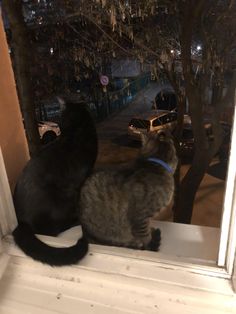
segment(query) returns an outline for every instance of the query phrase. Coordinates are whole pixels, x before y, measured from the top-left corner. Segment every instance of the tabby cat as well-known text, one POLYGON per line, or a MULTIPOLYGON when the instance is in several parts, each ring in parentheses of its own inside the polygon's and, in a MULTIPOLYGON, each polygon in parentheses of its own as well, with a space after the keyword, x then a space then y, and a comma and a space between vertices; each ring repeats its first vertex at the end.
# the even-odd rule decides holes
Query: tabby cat
POLYGON ((68 249, 62 248, 54 248, 45 244, 35 237, 35 233, 54 236, 68 228, 78 223, 78 217, 76 208, 81 187, 86 179, 90 174, 93 168, 97 155, 97 137, 95 125, 93 119, 87 109, 85 103, 76 103, 68 102, 65 105, 60 124, 61 134, 55 141, 49 144, 39 152, 39 154, 31 159, 26 166, 20 176, 15 189, 13 198, 17 217, 19 224, 13 232, 14 239, 16 243, 26 254, 39 261, 52 265, 63 265, 75 263, 87 253, 88 249, 87 241, 83 238, 78 241, 76 245, 68 249))
POLYGON ((145 249, 157 251, 159 247, 161 238, 159 229, 151 229, 150 224, 150 218, 170 203, 174 192, 174 181, 173 174, 177 165, 177 160, 176 153, 173 141, 167 133, 162 132, 158 134, 143 135, 142 146, 140 154, 133 166, 128 169, 108 171, 99 171, 91 175, 86 181, 81 190, 80 205, 80 218, 84 233, 89 240, 96 243, 140 249, 145 249))

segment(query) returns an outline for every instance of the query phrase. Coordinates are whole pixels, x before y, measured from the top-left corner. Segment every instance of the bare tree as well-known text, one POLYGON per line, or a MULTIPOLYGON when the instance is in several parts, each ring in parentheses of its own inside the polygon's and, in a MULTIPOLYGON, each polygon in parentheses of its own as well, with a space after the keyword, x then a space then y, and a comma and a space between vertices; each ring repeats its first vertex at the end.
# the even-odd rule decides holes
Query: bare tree
POLYGON ((186 3, 181 2, 179 9, 180 31, 179 35, 181 51, 181 60, 185 85, 185 93, 188 98, 195 142, 195 152, 192 164, 189 170, 181 182, 179 197, 175 213, 175 220, 181 222, 190 223, 191 219, 194 199, 198 188, 209 165, 213 157, 218 150, 222 141, 222 131, 220 123, 221 113, 225 110, 225 106, 231 101, 232 105, 235 87, 236 77, 234 73, 231 81, 227 87, 227 91, 224 95, 225 77, 227 71, 232 70, 231 57, 232 52, 235 45, 235 1, 198 1, 197 5, 192 0, 186 3), (209 118, 211 123, 213 136, 210 142, 207 136, 204 125, 204 105, 208 102, 212 110, 211 114, 209 118), (200 43, 195 46, 195 54, 200 47, 201 52, 198 64, 194 66, 193 60, 194 46, 194 41, 200 43), (206 92, 212 91, 212 95, 210 99, 206 99, 206 92))
POLYGON ((222 1, 209 1, 201 0, 196 2, 192 0, 160 1, 155 0, 143 1, 109 1, 82 1, 77 7, 77 11, 67 17, 70 20, 79 17, 102 32, 103 49, 109 48, 104 43, 109 42, 109 47, 112 55, 120 56, 125 55, 131 58, 137 58, 142 63, 149 63, 154 74, 164 73, 175 90, 178 101, 178 127, 177 138, 181 136, 184 108, 187 98, 189 106, 195 142, 195 151, 193 161, 187 173, 181 181, 177 178, 179 184, 174 207, 174 218, 176 222, 191 223, 193 206, 196 193, 213 157, 219 149, 222 139, 222 131, 220 123, 221 114, 232 99, 234 94, 236 76, 234 72, 231 81, 225 86, 225 78, 227 71, 232 71, 232 53, 236 43, 236 0, 222 1), (210 106, 212 110, 208 117, 212 127, 212 136, 210 142, 205 130, 204 122, 206 105, 210 106))
MULTIPOLYGON (((38 4, 28 0, 36 13, 36 24, 45 25, 60 24, 69 31, 63 38, 73 42, 73 54, 72 61, 77 76, 85 76, 97 71, 105 60, 111 61, 115 59, 128 58, 139 60, 142 65, 148 65, 152 74, 158 78, 165 75, 175 91, 178 102, 178 125, 176 135, 178 140, 181 136, 183 121, 183 117, 187 99, 189 106, 195 142, 195 148, 193 161, 187 173, 180 182, 178 171, 176 175, 177 190, 174 208, 174 218, 176 222, 190 223, 191 219, 195 195, 213 157, 218 150, 222 140, 222 131, 220 123, 221 114, 226 106, 231 102, 235 90, 236 76, 232 69, 233 55, 236 45, 236 0, 195 0, 107 0, 65 1, 59 0, 55 3, 50 1, 50 15, 46 9, 38 11, 38 4), (212 136, 210 141, 206 134, 205 123, 206 105, 212 109, 207 116, 212 126, 212 136), (225 79, 227 71, 232 73, 232 78, 227 84, 225 79)), ((20 27, 14 41, 19 48, 22 43, 18 37, 27 38, 20 27)), ((8 1, 4 1, 5 6, 9 16, 12 9, 8 1)), ((13 1, 15 7, 19 5, 19 1, 13 1)), ((24 73, 25 63, 19 76, 24 73)), ((64 30, 60 29, 59 37, 64 30)), ((21 64, 19 59, 16 63, 21 64)))

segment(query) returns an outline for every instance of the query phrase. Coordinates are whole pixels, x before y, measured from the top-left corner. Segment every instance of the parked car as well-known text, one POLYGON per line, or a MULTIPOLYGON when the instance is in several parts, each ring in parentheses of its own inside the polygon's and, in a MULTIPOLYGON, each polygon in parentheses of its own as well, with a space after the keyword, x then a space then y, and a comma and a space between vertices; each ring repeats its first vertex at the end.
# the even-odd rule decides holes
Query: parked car
POLYGON ((156 132, 162 129, 168 128, 171 131, 173 131, 177 123, 177 114, 176 112, 172 112, 165 110, 154 110, 147 112, 135 117, 130 120, 128 127, 128 135, 131 139, 140 141, 141 139, 141 134, 144 133, 152 132, 156 132))
MULTIPOLYGON (((193 156, 194 152, 194 137, 191 123, 185 123, 184 126, 183 131, 182 138, 180 142, 180 153, 183 160, 184 161, 191 160, 193 156)), ((220 122, 222 127, 223 133, 223 140, 218 152, 217 151, 216 157, 217 155, 220 161, 221 162, 227 162, 229 153, 230 142, 231 138, 231 125, 228 125, 230 124, 224 122, 220 122)), ((212 137, 212 132, 211 125, 210 123, 206 123, 205 126, 206 133, 209 139, 210 141, 212 137)))
POLYGON ((40 138, 43 144, 46 144, 56 139, 59 134, 60 136, 60 129, 58 124, 54 122, 48 121, 39 121, 38 123, 39 135, 40 133, 40 138))

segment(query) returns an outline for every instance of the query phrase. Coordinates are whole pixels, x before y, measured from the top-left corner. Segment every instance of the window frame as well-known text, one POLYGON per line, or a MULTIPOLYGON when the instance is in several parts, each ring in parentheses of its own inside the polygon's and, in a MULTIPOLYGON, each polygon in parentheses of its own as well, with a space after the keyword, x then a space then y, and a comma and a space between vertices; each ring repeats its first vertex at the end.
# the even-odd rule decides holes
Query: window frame
POLYGON ((0 202, 0 238, 12 232, 16 226, 17 224, 17 220, 14 208, 11 191, 9 185, 5 166, 2 152, 0 146, 0 189, 1 193, 0 202))
MULTIPOLYGON (((163 267, 174 270, 181 269, 190 273, 203 274, 212 277, 231 279, 234 287, 236 287, 235 259, 236 245, 236 169, 234 169, 234 161, 236 157, 236 145, 232 145, 230 152, 226 189, 226 193, 224 203, 224 211, 222 220, 221 233, 219 247, 219 252, 217 266, 213 267, 212 266, 188 262, 181 258, 173 260, 170 258, 158 258, 151 257, 145 252, 137 253, 132 250, 93 245, 92 249, 96 253, 120 257, 126 257, 135 260, 136 263, 141 265, 144 261, 155 267, 163 267)), ((2 253, 0 253, 0 275, 4 271, 7 260, 14 250, 17 251, 10 235, 10 242, 9 239, 9 235, 14 229, 17 223, 13 202, 2 155, 0 148, 0 189, 1 193, 0 204, 0 228, 2 236, 5 237, 8 247, 8 249, 4 243, 4 249, 2 253)), ((60 245, 60 238, 47 237, 41 236, 47 243, 52 243, 52 240, 56 245, 60 245)), ((236 119, 234 119, 231 140, 232 142, 236 141, 236 119)), ((16 255, 23 255, 19 251, 16 255)), ((150 274, 150 279, 152 274, 150 274)))
POLYGON ((7 266, 10 258, 8 254, 6 254, 2 239, 2 235, 3 236, 11 232, 15 227, 17 223, 17 221, 14 209, 11 193, 8 181, 5 167, 2 152, 0 146, 0 280, 4 273, 7 266))
MULTIPOLYGON (((218 267, 225 267, 227 272, 231 275, 233 272, 234 262, 236 251, 236 168, 234 162, 236 159, 236 145, 231 145, 228 165, 227 178, 225 190, 225 194, 223 207, 223 211, 221 225, 221 234, 219 247, 218 262, 218 267)), ((236 142, 236 111, 235 109, 232 128, 231 139, 231 144, 236 142)), ((236 103, 236 92, 235 94, 235 105, 236 103)))

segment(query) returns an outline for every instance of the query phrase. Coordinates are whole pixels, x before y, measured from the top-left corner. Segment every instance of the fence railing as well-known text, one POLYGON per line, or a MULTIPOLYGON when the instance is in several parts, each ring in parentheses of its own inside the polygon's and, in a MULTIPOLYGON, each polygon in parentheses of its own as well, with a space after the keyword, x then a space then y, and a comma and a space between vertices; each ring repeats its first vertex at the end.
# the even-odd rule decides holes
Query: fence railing
MULTIPOLYGON (((106 119, 110 115, 120 110, 128 105, 132 101, 136 94, 146 86, 150 81, 150 73, 146 74, 138 77, 138 78, 128 81, 124 87, 118 90, 113 91, 109 91, 109 89, 105 92, 101 92, 99 99, 94 100, 90 99, 88 105, 97 122, 106 119)), ((61 110, 58 102, 54 100, 53 102, 51 99, 51 103, 41 104, 37 106, 36 113, 38 120, 50 121, 57 122, 60 120, 61 110)))
POLYGON ((97 120, 99 121, 103 120, 110 115, 116 112, 117 112, 128 105, 133 99, 137 93, 145 87, 150 81, 150 74, 146 74, 142 76, 137 78, 132 81, 130 81, 122 88, 118 90, 111 92, 108 91, 103 93, 103 94, 100 100, 99 100, 97 108, 94 108, 94 114, 97 120))

